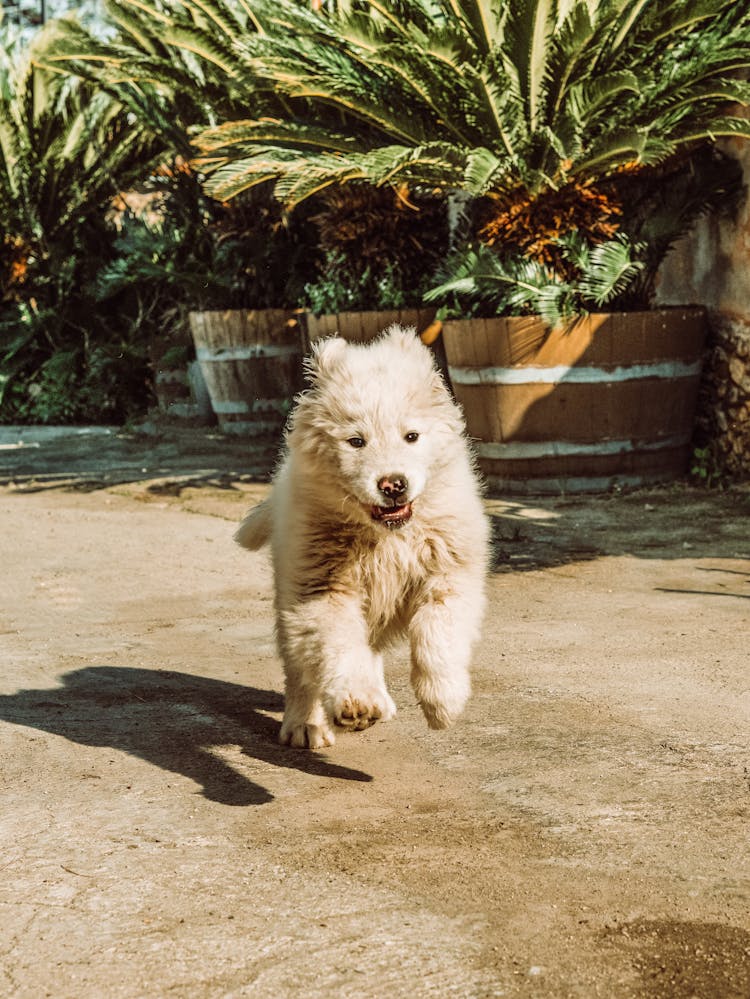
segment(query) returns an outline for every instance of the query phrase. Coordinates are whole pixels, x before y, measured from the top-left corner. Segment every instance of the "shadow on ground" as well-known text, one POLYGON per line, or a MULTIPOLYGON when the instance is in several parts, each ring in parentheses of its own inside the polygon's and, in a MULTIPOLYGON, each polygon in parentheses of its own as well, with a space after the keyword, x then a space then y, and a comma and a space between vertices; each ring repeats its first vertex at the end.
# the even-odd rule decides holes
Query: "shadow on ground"
POLYGON ((695 488, 680 483, 618 494, 576 497, 515 498, 509 497, 488 500, 493 540, 493 571, 499 573, 535 570, 589 561, 604 556, 628 555, 647 559, 750 558, 750 490, 740 487, 722 492, 695 488))
POLYGON ((52 487, 89 491, 113 485, 174 476, 206 481, 225 475, 250 477, 256 480, 267 480, 275 464, 281 442, 277 439, 246 438, 223 434, 214 428, 180 426, 167 423, 132 430, 109 427, 0 427, 0 485, 12 485, 26 493, 52 487))
POLYGON ((243 755, 282 768, 289 768, 327 778, 368 782, 370 774, 331 763, 310 752, 279 747, 277 740, 280 723, 263 712, 280 712, 284 705, 282 695, 219 680, 176 672, 124 667, 93 666, 62 675, 60 688, 18 691, 15 695, 0 696, 0 719, 54 734, 83 745, 111 747, 146 761, 163 770, 188 777, 201 786, 204 797, 224 805, 241 806, 264 804, 274 798, 267 790, 234 769, 211 751, 214 746, 239 746, 243 755))

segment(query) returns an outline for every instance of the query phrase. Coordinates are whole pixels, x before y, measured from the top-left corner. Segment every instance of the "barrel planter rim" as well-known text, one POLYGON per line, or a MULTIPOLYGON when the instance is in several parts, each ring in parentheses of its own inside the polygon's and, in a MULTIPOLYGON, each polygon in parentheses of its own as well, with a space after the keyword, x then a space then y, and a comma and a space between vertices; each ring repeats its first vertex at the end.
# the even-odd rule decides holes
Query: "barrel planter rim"
POLYGON ((447 364, 441 333, 442 324, 436 320, 437 308, 431 306, 386 310, 363 310, 358 312, 324 313, 317 315, 309 311, 305 313, 304 322, 306 346, 309 351, 315 342, 323 337, 338 335, 355 345, 369 342, 394 324, 415 329, 417 335, 430 350, 435 364, 446 384, 448 383, 447 364), (357 335, 352 336, 350 330, 341 328, 340 318, 356 317, 357 335))
POLYGON ((373 339, 393 324, 398 324, 408 327, 414 327, 419 334, 433 323, 438 309, 432 306, 402 307, 404 308, 347 310, 317 313, 311 310, 304 310, 302 319, 308 348, 320 338, 337 335, 353 343, 363 343, 373 339))
POLYGON ((687 470, 707 326, 707 310, 700 306, 672 306, 650 310, 588 314, 557 328, 549 328, 540 316, 447 320, 443 324, 443 336, 452 388, 465 413, 468 434, 474 441, 478 462, 491 490, 528 493, 597 492, 674 480, 687 470))

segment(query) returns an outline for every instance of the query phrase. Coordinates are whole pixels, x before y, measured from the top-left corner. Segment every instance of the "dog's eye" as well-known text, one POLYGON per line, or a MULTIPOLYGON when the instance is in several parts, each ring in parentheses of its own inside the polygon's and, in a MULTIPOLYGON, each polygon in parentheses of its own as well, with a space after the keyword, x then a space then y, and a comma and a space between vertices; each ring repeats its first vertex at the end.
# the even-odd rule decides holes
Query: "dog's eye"
POLYGON ((346 441, 351 447, 359 449, 365 447, 366 441, 361 437, 357 436, 353 436, 346 441))
POLYGON ((419 433, 413 431, 407 433, 404 438, 406 442, 411 443, 416 442, 419 438, 419 433))

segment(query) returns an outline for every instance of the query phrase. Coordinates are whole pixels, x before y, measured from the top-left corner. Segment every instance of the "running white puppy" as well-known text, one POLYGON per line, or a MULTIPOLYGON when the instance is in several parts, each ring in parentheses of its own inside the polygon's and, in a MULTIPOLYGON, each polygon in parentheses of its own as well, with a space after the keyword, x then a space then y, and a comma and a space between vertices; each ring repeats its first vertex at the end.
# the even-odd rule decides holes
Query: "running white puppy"
POLYGON ((245 548, 258 549, 270 540, 274 564, 278 646, 286 674, 286 706, 279 739, 283 744, 314 749, 334 744, 333 723, 353 731, 394 716, 396 709, 384 683, 382 652, 396 637, 408 632, 411 648, 411 684, 430 728, 445 728, 455 721, 470 695, 469 660, 482 618, 488 545, 488 527, 464 433, 463 420, 430 356, 413 331, 394 326, 369 345, 352 345, 337 336, 317 343, 307 368, 311 387, 296 400, 287 435, 287 450, 268 499, 250 511, 235 537, 245 548))

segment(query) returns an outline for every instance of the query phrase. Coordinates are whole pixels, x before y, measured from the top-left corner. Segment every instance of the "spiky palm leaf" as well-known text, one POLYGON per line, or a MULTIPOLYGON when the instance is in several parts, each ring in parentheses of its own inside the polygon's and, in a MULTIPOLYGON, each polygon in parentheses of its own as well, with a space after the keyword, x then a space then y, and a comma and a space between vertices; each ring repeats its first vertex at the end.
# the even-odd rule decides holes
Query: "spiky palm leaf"
MULTIPOLYGON (((432 190, 498 195, 502 205, 548 205, 548 211, 529 213, 531 223, 546 216, 553 221, 532 243, 543 247, 538 262, 557 271, 551 285, 542 274, 541 307, 561 310, 581 292, 559 291, 569 275, 559 236, 558 207, 565 204, 563 232, 580 228, 591 239, 608 239, 625 214, 610 183, 673 160, 680 152, 721 136, 750 136, 750 124, 725 112, 730 103, 750 104, 750 86, 740 78, 750 67, 750 11, 727 0, 508 0, 359 0, 320 14, 295 0, 106 0, 120 30, 115 42, 86 44, 86 37, 73 28, 47 50, 47 61, 97 78, 138 116, 179 148, 192 125, 223 121, 199 135, 200 161, 215 197, 228 200, 259 184, 275 180, 277 193, 290 207, 335 185, 360 182, 377 185, 406 183, 432 190), (592 225, 591 198, 607 201, 608 216, 592 225), (567 197, 587 190, 593 198, 567 197)), ((632 285, 642 284, 644 296, 670 237, 663 237, 632 285)), ((523 232, 508 245, 523 255, 523 232)))
POLYGON ((569 250, 569 258, 580 272, 578 290, 583 304, 592 303, 600 309, 612 302, 626 290, 644 266, 642 262, 634 259, 634 255, 643 250, 642 246, 632 246, 627 237, 621 235, 592 247, 577 242, 571 234, 567 239, 569 250))
POLYGON ((144 174, 157 149, 127 122, 123 109, 102 92, 93 91, 77 80, 58 77, 35 67, 32 58, 22 58, 6 72, 0 106, 0 217, 4 231, 16 235, 35 247, 34 256, 41 260, 73 225, 81 225, 104 210, 119 190, 144 174))
MULTIPOLYGON (((72 16, 50 24, 37 50, 38 63, 60 73, 69 73, 102 87, 132 112, 136 120, 173 149, 187 156, 191 151, 187 132, 195 125, 208 126, 228 117, 240 117, 249 110, 246 104, 247 86, 234 46, 242 36, 256 27, 248 4, 231 0, 187 0, 183 3, 142 3, 138 0, 103 0, 102 13, 115 33, 106 39, 95 37, 72 16)), ((270 93, 265 102, 254 100, 252 110, 258 114, 279 109, 270 93)))

